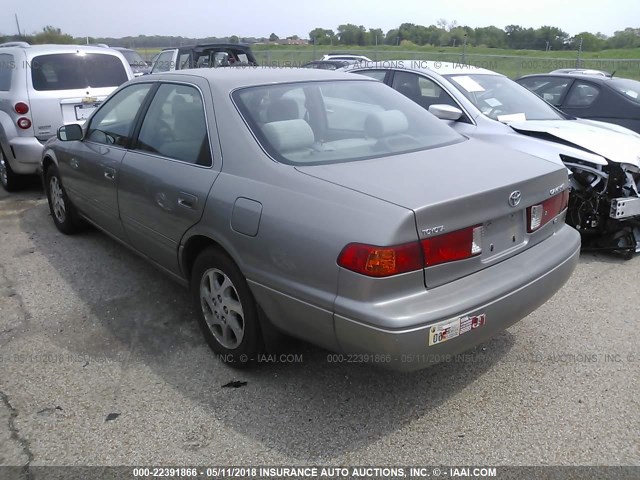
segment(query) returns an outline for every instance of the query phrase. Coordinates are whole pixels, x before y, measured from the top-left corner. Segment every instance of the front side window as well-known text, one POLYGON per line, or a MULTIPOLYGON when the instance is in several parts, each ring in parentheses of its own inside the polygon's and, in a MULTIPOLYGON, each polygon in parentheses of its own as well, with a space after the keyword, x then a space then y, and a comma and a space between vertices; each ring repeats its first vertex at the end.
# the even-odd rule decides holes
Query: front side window
POLYGON ((567 107, 589 107, 596 99, 600 92, 598 87, 590 83, 580 81, 576 81, 569 94, 565 103, 567 107))
POLYGON ((131 139, 131 135, 135 118, 143 102, 151 87, 150 83, 139 83, 124 88, 111 97, 91 118, 86 137, 90 141, 103 144, 127 147, 131 139))
POLYGON ((565 119, 556 110, 537 95, 517 83, 501 75, 483 74, 455 75, 445 75, 452 85, 456 88, 486 116, 492 119, 504 122, 532 120, 552 120, 565 119))
POLYGON ((77 53, 49 54, 34 57, 30 63, 32 83, 34 89, 40 91, 65 90, 108 87, 117 87, 128 80, 127 72, 119 57, 109 54, 85 53, 81 51, 77 53))
POLYGON ((149 107, 142 124, 136 148, 139 150, 202 166, 212 166, 212 159, 203 102, 199 90, 193 86, 180 84, 163 84, 158 89, 149 107))
POLYGON ((522 85, 542 98, 553 105, 559 107, 566 91, 572 82, 572 78, 544 77, 533 77, 520 80, 517 82, 522 85))
POLYGON ((336 163, 388 156, 428 149, 464 141, 464 137, 411 101, 379 82, 352 80, 341 81, 305 82, 244 88, 234 91, 233 97, 241 113, 256 137, 273 159, 283 163, 301 165, 336 163))

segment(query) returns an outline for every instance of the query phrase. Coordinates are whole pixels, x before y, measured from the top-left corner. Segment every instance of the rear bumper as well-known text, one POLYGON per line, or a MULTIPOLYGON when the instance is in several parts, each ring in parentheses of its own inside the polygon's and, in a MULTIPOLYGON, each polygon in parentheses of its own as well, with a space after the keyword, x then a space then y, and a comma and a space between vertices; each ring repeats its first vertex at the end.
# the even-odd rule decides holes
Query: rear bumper
MULTIPOLYGON (((371 358, 375 363, 397 370, 409 371, 421 369, 443 360, 447 356, 465 351, 494 336, 523 318, 543 304, 559 290, 571 275, 577 264, 580 250, 580 237, 577 231, 568 226, 564 226, 548 239, 518 255, 484 270, 434 289, 426 290, 423 295, 413 295, 392 303, 397 315, 419 319, 414 325, 397 329, 381 328, 372 323, 381 305, 373 303, 361 306, 361 316, 352 311, 350 315, 335 313, 334 320, 336 336, 342 352, 353 354, 368 354, 365 359, 371 358), (486 319, 485 324, 442 343, 429 346, 429 337, 432 326, 442 321, 484 315, 486 319), (366 324, 361 318, 366 318, 370 321, 366 324)), ((336 312, 340 312, 340 297, 336 301, 336 312)))
POLYGON ((44 145, 34 137, 14 137, 9 142, 11 151, 5 153, 13 171, 18 174, 33 174, 37 173, 41 161, 44 145))

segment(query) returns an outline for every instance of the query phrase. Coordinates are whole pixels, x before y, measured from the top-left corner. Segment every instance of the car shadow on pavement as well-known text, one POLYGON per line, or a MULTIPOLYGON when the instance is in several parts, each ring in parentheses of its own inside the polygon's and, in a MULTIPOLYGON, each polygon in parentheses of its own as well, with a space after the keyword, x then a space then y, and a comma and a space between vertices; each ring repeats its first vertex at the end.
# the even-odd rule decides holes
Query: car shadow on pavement
MULTIPOLYGON (((172 407, 177 410, 198 407, 226 428, 260 443, 264 448, 303 462, 328 461, 376 442, 392 442, 394 432, 415 419, 431 415, 435 418, 438 406, 454 397, 499 362, 515 344, 515 336, 505 332, 463 356, 418 372, 398 374, 369 364, 341 362, 329 352, 293 339, 283 353, 252 369, 236 370, 221 363, 207 347, 192 312, 188 292, 143 260, 101 232, 91 229, 76 236, 64 236, 55 229, 46 205, 41 203, 21 214, 21 228, 30 233, 36 250, 42 252, 73 298, 62 298, 66 313, 50 342, 77 355, 102 356, 122 363, 122 369, 135 369, 140 363, 186 400, 172 407)), ((203 448, 221 441, 204 425, 197 443, 203 448)), ((196 448, 177 424, 174 440, 186 450, 196 448)), ((451 425, 451 437, 461 434, 451 425)), ((135 379, 144 387, 145 377, 135 379)), ((124 389, 119 394, 126 397, 128 391, 124 389)), ((136 408, 135 401, 126 405, 136 408)), ((44 322, 41 328, 51 328, 44 322)))

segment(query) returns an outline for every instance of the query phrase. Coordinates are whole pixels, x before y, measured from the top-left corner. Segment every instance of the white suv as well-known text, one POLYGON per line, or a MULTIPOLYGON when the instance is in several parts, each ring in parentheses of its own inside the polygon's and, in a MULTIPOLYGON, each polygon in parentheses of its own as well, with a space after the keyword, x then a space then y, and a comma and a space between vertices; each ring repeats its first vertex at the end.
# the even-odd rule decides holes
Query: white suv
POLYGON ((57 129, 65 123, 83 123, 101 102, 119 85, 133 78, 132 70, 122 54, 114 50, 100 47, 72 45, 30 45, 24 42, 0 43, 0 182, 7 191, 13 191, 21 185, 21 175, 35 174, 40 163, 44 143, 51 137, 56 135, 57 129))

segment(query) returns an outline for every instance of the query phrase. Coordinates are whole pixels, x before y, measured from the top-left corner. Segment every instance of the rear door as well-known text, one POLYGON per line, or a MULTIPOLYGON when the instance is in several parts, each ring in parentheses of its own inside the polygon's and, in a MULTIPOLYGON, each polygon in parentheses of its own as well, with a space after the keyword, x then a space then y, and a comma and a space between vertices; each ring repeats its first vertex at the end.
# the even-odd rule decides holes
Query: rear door
POLYGON ((156 91, 147 111, 137 128, 137 141, 124 157, 118 184, 118 200, 121 219, 128 238, 135 248, 165 268, 175 273, 180 274, 178 262, 178 246, 185 232, 201 218, 208 195, 221 167, 221 156, 216 130, 210 90, 206 80, 200 78, 184 77, 190 79, 188 83, 163 82, 156 91))
POLYGON ((113 92, 116 88, 130 79, 131 75, 127 67, 119 56, 107 53, 82 53, 58 53, 35 56, 30 61, 30 74, 27 79, 28 93, 35 136, 40 140, 44 141, 54 135, 60 126, 71 123, 83 123, 107 96, 113 92))

